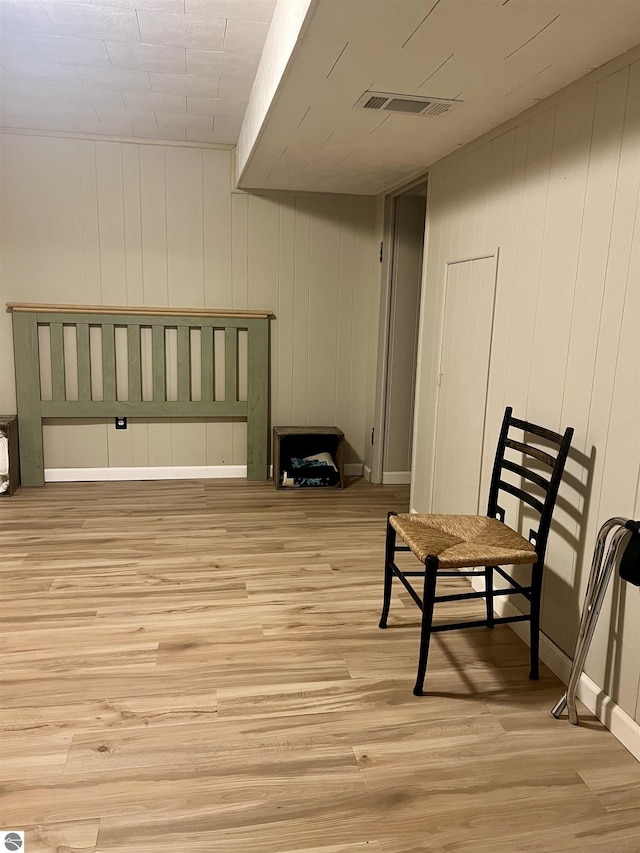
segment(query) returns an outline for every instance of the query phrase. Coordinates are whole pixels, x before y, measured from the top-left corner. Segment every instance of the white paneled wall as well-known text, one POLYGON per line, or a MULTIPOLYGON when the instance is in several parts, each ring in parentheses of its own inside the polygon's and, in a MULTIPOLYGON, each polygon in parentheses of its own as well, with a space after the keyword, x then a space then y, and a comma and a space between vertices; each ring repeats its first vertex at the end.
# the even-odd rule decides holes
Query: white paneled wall
MULTIPOLYGON (((347 196, 249 195, 232 192, 230 152, 219 150, 7 135, 0 137, 2 149, 1 240, 2 262, 1 301, 153 306, 271 309, 278 317, 272 324, 272 424, 335 424, 345 431, 349 446, 348 461, 362 462, 367 449, 366 409, 374 395, 370 331, 378 312, 379 282, 374 199, 347 196)), ((246 451, 246 424, 166 421, 133 421, 127 431, 115 431, 111 423, 56 423, 45 427, 46 467, 165 466, 244 464, 246 451)), ((3 311, 0 315, 0 411, 15 411, 10 316, 3 311)))
MULTIPOLYGON (((515 412, 557 430, 571 424, 575 429, 573 448, 564 479, 550 539, 544 589, 543 630, 567 655, 572 653, 595 538, 601 522, 614 515, 639 515, 640 427, 640 61, 606 67, 486 137, 435 165, 430 174, 429 222, 422 310, 412 505, 418 512, 431 510, 431 478, 440 328, 446 261, 499 250, 499 258, 487 412, 482 495, 486 494, 498 428, 505 405, 513 405, 515 412)), ((640 592, 634 587, 622 588, 617 580, 611 585, 586 671, 629 715, 639 720, 640 640, 640 592)))

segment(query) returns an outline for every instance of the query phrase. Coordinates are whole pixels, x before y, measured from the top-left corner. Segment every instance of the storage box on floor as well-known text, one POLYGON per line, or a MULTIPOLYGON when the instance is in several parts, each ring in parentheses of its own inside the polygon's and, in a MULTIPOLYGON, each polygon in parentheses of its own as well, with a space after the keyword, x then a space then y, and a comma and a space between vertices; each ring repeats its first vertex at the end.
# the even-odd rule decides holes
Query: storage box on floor
POLYGON ((337 427, 273 427, 273 469, 276 488, 327 487, 343 488, 344 484, 344 434, 337 427))

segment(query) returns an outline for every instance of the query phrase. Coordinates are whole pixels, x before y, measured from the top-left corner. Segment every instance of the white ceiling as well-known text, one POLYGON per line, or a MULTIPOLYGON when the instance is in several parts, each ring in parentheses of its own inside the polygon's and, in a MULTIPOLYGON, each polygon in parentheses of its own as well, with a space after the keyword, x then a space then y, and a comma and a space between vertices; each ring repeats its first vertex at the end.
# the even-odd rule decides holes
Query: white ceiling
MULTIPOLYGON (((239 184, 246 189, 288 189, 376 194, 425 170, 428 165, 640 42, 640 0, 316 0, 239 184), (355 102, 368 90, 461 99, 465 103, 443 116, 427 117, 356 110, 355 102)), ((235 144, 277 0, 0 0, 0 123, 6 128, 189 142, 235 144)))
POLYGON ((242 188, 271 188, 375 194, 412 177, 444 155, 488 131, 609 60, 640 44, 640 0, 320 0, 313 10, 240 181, 242 188), (465 102, 446 115, 434 117, 371 112, 353 107, 366 90, 460 99, 465 102))
POLYGON ((235 144, 276 2, 274 0, 59 0, 0 0, 1 123, 3 127, 148 139, 235 144))

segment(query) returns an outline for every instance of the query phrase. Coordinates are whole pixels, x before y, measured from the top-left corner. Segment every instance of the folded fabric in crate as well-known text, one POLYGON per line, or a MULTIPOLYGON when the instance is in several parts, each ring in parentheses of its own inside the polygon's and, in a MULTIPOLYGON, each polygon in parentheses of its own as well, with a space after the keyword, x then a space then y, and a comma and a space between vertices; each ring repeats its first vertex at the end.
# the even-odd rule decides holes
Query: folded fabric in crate
POLYGON ((340 479, 338 470, 330 453, 324 452, 301 458, 297 457, 291 457, 291 466, 283 472, 282 485, 287 486, 309 487, 320 486, 332 486, 337 484, 340 479))

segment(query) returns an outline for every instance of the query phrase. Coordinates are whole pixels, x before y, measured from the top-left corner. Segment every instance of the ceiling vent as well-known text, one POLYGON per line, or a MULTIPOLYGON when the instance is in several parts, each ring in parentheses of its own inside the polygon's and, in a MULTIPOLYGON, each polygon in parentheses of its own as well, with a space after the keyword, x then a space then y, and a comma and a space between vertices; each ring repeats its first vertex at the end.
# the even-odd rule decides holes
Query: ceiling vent
POLYGON ((460 100, 430 97, 366 91, 354 106, 362 109, 427 116, 438 116, 449 112, 455 107, 464 102, 460 100))

